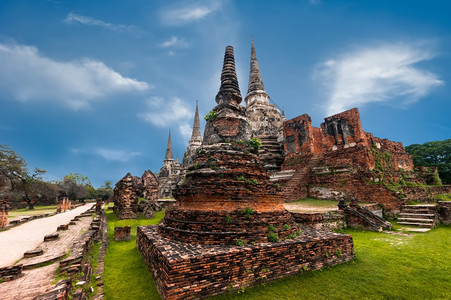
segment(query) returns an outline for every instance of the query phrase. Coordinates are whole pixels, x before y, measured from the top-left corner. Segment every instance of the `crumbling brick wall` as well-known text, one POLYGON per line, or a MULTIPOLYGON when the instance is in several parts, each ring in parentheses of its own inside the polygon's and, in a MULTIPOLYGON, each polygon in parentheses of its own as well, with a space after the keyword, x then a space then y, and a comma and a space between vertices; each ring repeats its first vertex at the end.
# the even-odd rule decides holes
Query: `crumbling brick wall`
POLYGON ((8 211, 9 207, 6 201, 4 200, 0 200, 0 228, 2 228, 6 227, 8 218, 8 211))
POLYGON ((60 213, 64 212, 69 209, 71 209, 71 203, 68 197, 63 197, 58 200, 57 207, 57 212, 60 213))

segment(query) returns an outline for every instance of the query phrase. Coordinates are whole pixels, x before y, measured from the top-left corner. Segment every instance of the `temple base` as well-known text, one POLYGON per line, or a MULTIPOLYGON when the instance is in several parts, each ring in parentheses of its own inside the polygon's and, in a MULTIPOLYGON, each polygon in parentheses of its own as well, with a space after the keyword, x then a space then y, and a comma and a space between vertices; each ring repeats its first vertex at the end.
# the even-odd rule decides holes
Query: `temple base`
POLYGON ((161 296, 165 299, 175 299, 198 298, 214 295, 273 280, 297 273, 301 271, 323 268, 352 260, 354 256, 352 236, 330 232, 311 229, 304 229, 301 235, 293 239, 272 243, 262 243, 253 245, 239 246, 204 245, 185 243, 167 239, 159 234, 157 225, 138 227, 137 236, 137 246, 154 276, 157 288, 161 296))

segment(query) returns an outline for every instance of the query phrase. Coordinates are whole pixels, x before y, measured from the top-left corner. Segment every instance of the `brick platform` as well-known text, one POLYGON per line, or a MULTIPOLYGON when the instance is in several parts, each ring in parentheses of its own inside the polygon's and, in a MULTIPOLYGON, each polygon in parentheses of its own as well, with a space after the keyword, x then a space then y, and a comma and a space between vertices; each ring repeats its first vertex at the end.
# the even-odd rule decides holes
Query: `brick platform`
POLYGON ((354 258, 354 253, 352 236, 304 228, 302 236, 275 243, 262 243, 254 245, 238 246, 188 244, 164 238, 158 232, 157 226, 138 226, 137 235, 137 246, 154 276, 159 293, 166 299, 177 299, 196 298, 209 296, 272 280, 297 273, 302 270, 318 269, 349 261, 354 258))

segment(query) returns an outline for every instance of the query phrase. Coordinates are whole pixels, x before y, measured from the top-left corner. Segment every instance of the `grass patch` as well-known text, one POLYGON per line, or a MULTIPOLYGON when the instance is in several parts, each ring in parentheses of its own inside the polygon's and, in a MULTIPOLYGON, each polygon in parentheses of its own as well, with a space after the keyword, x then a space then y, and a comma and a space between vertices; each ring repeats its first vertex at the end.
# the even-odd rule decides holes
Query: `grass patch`
POLYGON ((448 193, 444 194, 439 194, 434 197, 436 201, 451 201, 451 193, 448 193))
POLYGON ((306 206, 325 207, 329 207, 336 208, 339 201, 333 200, 326 200, 310 198, 304 198, 306 199, 301 199, 293 202, 289 202, 289 204, 301 204, 306 206))
POLYGON ((245 292, 239 294, 235 293, 218 296, 213 299, 358 299, 446 299, 450 297, 449 287, 451 283, 448 254, 451 253, 451 245, 449 241, 451 226, 441 226, 426 233, 420 234, 413 233, 407 236, 347 229, 339 232, 350 234, 353 236, 356 253, 356 259, 348 263, 316 271, 310 271, 263 285, 246 288, 245 292))
POLYGON ((27 208, 22 208, 18 209, 10 210, 8 214, 9 218, 14 217, 23 216, 27 216, 44 214, 54 212, 56 212, 57 205, 48 205, 46 206, 35 206, 35 209, 31 210, 27 208))
POLYGON ((141 218, 129 220, 119 220, 112 211, 106 211, 106 215, 108 222, 108 231, 109 245, 106 252, 105 259, 104 286, 105 298, 109 300, 112 299, 160 299, 153 279, 148 267, 145 263, 136 247, 136 237, 137 227, 147 225, 158 224, 164 216, 164 212, 156 212, 154 218, 150 219, 141 218), (131 225, 131 241, 114 242, 114 227, 119 226, 127 226, 131 225))

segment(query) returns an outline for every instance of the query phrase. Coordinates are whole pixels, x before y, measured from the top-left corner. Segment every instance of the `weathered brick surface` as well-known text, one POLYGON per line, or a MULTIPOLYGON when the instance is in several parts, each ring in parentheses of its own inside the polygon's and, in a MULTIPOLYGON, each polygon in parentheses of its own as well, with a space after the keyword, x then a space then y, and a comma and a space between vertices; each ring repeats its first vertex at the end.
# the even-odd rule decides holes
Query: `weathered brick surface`
POLYGON ((57 207, 57 213, 61 213, 67 211, 65 210, 71 209, 71 203, 68 197, 63 197, 63 198, 58 200, 57 207))
POLYGON ((289 275, 297 273, 302 270, 317 269, 348 261, 354 258, 352 236, 328 232, 322 232, 311 229, 304 229, 302 235, 296 238, 274 243, 264 243, 240 247, 236 246, 204 245, 184 243, 164 238, 158 232, 157 226, 138 227, 137 240, 137 246, 156 279, 157 288, 164 299, 181 299, 205 297, 248 286, 269 281, 289 275))
POLYGON ((9 207, 6 201, 4 200, 0 200, 0 229, 6 227, 8 219, 8 211, 9 207))
POLYGON ((291 212, 292 215, 297 223, 318 229, 332 229, 330 230, 346 228, 346 219, 344 213, 339 211, 330 211, 323 213, 309 213, 291 212))
POLYGON ((117 241, 126 241, 130 240, 130 234, 131 226, 125 226, 123 227, 115 227, 114 230, 114 240, 117 241))
POLYGON ((451 202, 447 201, 438 201, 436 206, 438 213, 440 221, 441 222, 444 224, 451 224, 451 202))
POLYGON ((129 172, 126 176, 116 183, 113 196, 114 204, 114 211, 119 219, 132 219, 137 217, 138 200, 137 193, 141 190, 142 184, 142 180, 138 177, 132 176, 129 172))

